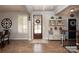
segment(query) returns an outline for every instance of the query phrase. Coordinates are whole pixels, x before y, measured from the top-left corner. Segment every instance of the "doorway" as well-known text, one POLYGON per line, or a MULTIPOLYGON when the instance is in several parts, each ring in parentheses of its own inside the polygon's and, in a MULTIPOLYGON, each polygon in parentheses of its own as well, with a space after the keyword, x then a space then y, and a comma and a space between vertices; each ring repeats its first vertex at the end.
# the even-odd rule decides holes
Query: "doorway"
POLYGON ((33 39, 42 39, 42 15, 34 15, 33 18, 33 39))
POLYGON ((68 40, 70 45, 76 45, 76 19, 69 19, 68 22, 68 40))

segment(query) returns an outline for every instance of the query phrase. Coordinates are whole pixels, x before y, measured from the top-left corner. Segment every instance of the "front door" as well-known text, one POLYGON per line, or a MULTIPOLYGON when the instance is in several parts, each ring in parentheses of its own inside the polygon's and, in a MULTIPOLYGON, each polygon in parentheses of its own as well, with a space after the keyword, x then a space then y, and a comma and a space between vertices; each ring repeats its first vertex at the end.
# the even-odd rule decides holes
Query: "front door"
POLYGON ((68 31, 68 37, 70 45, 76 45, 76 19, 69 19, 68 22, 68 29, 69 33, 68 31))
POLYGON ((42 39, 42 15, 34 15, 33 18, 33 38, 36 39, 42 39))

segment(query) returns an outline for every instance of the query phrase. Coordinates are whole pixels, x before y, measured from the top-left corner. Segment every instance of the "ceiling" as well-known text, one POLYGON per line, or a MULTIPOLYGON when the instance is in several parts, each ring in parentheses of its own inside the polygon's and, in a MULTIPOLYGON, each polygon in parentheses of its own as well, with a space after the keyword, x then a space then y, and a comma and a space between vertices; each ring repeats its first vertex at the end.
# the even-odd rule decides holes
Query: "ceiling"
POLYGON ((65 16, 70 14, 68 13, 71 13, 72 8, 74 11, 74 13, 79 13, 79 5, 71 5, 69 6, 57 14, 58 15, 65 16))
POLYGON ((31 13, 35 11, 50 11, 55 12, 56 15, 62 15, 60 16, 68 15, 69 14, 71 9, 74 8, 75 12, 75 13, 79 13, 79 5, 0 5, 0 12, 24 12, 31 13))
POLYGON ((55 10, 58 6, 62 7, 62 5, 0 5, 0 11, 25 11, 26 8, 30 10, 31 9, 33 11, 51 11, 55 10))
POLYGON ((31 9, 31 11, 52 11, 58 6, 56 5, 29 5, 25 6, 30 9, 29 10, 31 9))
POLYGON ((31 13, 35 11, 50 11, 58 13, 59 12, 65 8, 69 6, 67 5, 27 5, 24 7, 26 7, 29 13, 31 13))
POLYGON ((26 11, 26 9, 24 5, 0 5, 0 12, 7 12, 20 11, 21 12, 26 11))

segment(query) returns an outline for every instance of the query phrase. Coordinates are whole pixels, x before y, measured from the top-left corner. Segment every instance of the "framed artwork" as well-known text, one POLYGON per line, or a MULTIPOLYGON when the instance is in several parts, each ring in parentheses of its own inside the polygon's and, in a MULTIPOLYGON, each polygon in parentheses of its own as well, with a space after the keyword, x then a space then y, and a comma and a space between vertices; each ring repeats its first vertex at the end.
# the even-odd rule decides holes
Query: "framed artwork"
POLYGON ((1 23, 1 24, 3 28, 7 29, 11 28, 12 24, 12 20, 11 22, 10 18, 4 18, 1 23))
POLYGON ((49 20, 49 24, 50 26, 54 26, 56 23, 56 21, 54 20, 49 20))
POLYGON ((57 20, 57 25, 64 25, 64 20, 57 20))

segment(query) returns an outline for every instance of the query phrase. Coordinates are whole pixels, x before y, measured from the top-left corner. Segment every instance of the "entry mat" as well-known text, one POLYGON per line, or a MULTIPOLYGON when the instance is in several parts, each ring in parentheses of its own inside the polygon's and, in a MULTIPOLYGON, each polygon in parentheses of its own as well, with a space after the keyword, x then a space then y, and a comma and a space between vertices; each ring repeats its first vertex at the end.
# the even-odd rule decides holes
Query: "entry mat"
POLYGON ((65 47, 68 51, 70 53, 77 53, 78 51, 76 46, 65 46, 65 47))

